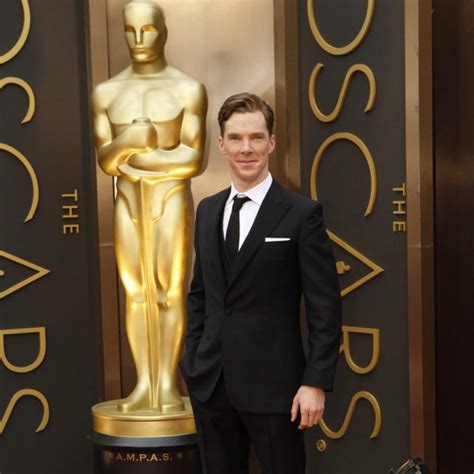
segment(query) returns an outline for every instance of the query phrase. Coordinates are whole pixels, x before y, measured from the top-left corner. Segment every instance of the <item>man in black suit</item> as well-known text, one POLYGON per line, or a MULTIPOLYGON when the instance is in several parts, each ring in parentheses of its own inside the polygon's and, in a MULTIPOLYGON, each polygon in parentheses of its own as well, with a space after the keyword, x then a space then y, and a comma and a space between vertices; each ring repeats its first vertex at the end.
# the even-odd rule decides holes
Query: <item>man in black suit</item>
POLYGON ((340 341, 341 315, 338 279, 331 247, 323 222, 321 204, 286 190, 271 178, 268 168, 269 156, 274 149, 273 111, 260 97, 245 93, 229 97, 223 104, 218 117, 221 133, 218 146, 229 162, 232 187, 202 201, 197 210, 195 236, 195 267, 188 300, 188 331, 186 337, 186 351, 180 363, 194 407, 203 461, 207 474, 243 474, 248 472, 249 441, 253 444, 263 474, 304 474, 304 457, 303 430, 317 424, 323 412, 326 391, 332 388, 340 341), (300 302, 303 293, 308 327, 309 354, 305 359, 300 328, 300 302))

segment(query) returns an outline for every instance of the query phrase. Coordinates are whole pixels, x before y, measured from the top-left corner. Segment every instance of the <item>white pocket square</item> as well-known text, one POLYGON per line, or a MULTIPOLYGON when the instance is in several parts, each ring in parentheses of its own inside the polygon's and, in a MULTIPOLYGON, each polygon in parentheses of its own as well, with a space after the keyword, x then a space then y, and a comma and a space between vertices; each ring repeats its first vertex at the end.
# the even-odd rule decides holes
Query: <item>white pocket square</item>
POLYGON ((290 238, 288 237, 266 237, 265 240, 265 242, 275 242, 290 241, 290 238))

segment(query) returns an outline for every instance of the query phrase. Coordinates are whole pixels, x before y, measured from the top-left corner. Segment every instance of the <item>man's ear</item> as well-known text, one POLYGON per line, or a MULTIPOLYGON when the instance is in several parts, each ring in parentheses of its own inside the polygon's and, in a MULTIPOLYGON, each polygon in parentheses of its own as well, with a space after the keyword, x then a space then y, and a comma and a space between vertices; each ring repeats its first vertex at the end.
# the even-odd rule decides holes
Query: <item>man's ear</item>
POLYGON ((276 144, 276 138, 274 134, 272 134, 270 138, 270 149, 269 153, 272 153, 274 151, 276 144))
POLYGON ((218 139, 218 143, 219 149, 223 154, 225 152, 224 145, 224 141, 223 137, 220 136, 218 139))

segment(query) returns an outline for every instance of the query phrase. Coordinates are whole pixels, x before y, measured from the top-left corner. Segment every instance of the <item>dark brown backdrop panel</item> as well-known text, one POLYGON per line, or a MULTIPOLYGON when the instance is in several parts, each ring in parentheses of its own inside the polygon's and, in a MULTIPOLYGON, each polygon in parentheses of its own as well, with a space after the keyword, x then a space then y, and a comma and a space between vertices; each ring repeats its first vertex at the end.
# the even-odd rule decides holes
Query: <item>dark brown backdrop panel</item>
POLYGON ((31 29, 18 53, 0 66, 1 93, 0 98, 0 191, 0 334, 6 345, 0 345, 0 411, 0 472, 7 474, 86 474, 92 471, 91 449, 87 437, 91 430, 90 406, 100 399, 99 321, 94 170, 89 137, 85 2, 73 0, 1 0, 0 5, 0 56, 8 52, 19 39, 25 17, 21 3, 31 7, 31 29), (30 103, 34 108, 34 115, 21 123, 30 103), (26 328, 31 334, 14 334, 26 328), (29 221, 24 222, 30 209, 29 221))
POLYGON ((472 428, 474 424, 474 386, 472 374, 472 338, 474 331, 474 292, 472 288, 474 280, 474 86, 474 3, 467 0, 434 0, 434 49, 434 103, 436 194, 436 282, 437 324, 437 403, 439 474, 465 474, 474 472, 474 452, 472 448, 472 428))
POLYGON ((406 216, 406 199, 403 186, 406 174, 405 101, 405 70, 404 1, 380 0, 373 2, 362 0, 299 0, 299 34, 301 154, 301 188, 306 194, 311 195, 311 186, 317 183, 318 197, 324 205, 328 228, 331 233, 343 291, 343 324, 350 333, 350 352, 353 360, 362 370, 349 366, 347 354, 340 354, 334 394, 329 394, 324 419, 331 431, 318 428, 307 433, 309 472, 379 474, 399 465, 409 457, 407 302, 407 244, 404 223, 406 216), (354 66, 358 71, 352 76, 340 111, 333 117, 319 118, 308 97, 314 94, 309 79, 317 64, 325 65, 316 80, 314 97, 320 110, 327 115, 334 110, 346 76, 354 66), (356 38, 359 31, 365 31, 360 43, 345 54, 331 51, 310 26, 307 3, 313 10, 319 33, 327 42, 336 47, 347 45, 356 38), (368 30, 362 28, 368 7, 376 3, 368 30), (379 359, 370 360, 377 351, 374 341, 380 339, 379 359), (370 91, 375 94, 375 101, 370 106, 370 91), (317 175, 311 172, 320 160, 317 175), (374 198, 373 207, 368 206, 370 195, 374 198), (351 402, 355 404, 353 414, 349 409, 351 402), (326 140, 334 140, 325 150, 326 140), (344 426, 345 416, 350 421, 344 426))

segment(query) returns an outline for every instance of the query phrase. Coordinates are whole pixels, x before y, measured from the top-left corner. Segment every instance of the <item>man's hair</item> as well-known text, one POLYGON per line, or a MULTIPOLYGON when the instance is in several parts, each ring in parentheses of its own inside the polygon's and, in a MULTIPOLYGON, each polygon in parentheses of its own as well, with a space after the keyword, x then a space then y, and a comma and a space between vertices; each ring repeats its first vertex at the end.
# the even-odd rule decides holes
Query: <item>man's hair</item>
POLYGON ((265 119, 267 130, 271 136, 273 132, 274 118, 274 113, 272 109, 265 101, 255 94, 245 92, 229 96, 224 102, 218 114, 218 121, 222 137, 224 134, 225 124, 234 113, 250 113, 260 111, 263 115, 265 119))

